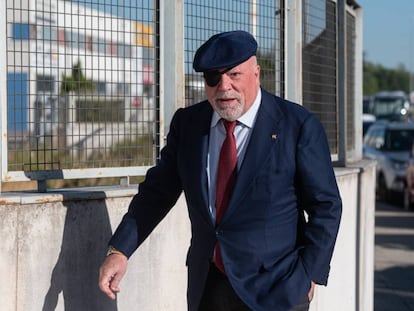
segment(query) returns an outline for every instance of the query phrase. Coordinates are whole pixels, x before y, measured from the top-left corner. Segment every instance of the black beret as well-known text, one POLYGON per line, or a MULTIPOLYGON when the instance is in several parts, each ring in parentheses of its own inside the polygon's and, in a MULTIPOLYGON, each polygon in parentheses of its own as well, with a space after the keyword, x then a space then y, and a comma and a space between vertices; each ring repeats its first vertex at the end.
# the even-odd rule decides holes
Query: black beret
POLYGON ((217 34, 212 36, 203 44, 199 48, 194 55, 193 67, 196 72, 203 72, 224 69, 228 69, 237 66, 250 58, 251 56, 256 55, 257 47, 257 43, 254 37, 250 33, 243 31, 230 31, 217 34))

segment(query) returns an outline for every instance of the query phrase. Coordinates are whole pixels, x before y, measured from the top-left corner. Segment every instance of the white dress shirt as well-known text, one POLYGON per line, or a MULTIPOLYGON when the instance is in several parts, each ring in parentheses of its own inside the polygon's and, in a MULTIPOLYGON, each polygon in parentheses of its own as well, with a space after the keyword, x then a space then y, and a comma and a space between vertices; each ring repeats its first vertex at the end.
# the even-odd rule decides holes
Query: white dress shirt
MULTIPOLYGON (((214 222, 215 220, 215 204, 216 182, 218 163, 221 147, 226 135, 226 131, 219 115, 214 111, 212 118, 210 129, 209 143, 207 163, 207 170, 209 190, 209 210, 214 222)), ((252 106, 241 117, 237 119, 237 124, 234 131, 234 135, 236 140, 237 154, 238 159, 237 168, 239 170, 241 166, 256 119, 258 109, 259 109, 261 101, 261 91, 259 90, 252 106)))

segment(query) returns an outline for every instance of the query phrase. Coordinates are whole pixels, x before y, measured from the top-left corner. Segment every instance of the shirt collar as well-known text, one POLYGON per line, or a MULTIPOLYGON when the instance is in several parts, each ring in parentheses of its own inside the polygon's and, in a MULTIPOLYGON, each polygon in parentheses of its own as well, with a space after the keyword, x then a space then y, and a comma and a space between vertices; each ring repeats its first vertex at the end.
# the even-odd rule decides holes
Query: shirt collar
MULTIPOLYGON (((260 106, 262 94, 261 95, 261 90, 260 88, 255 99, 252 106, 240 117, 236 120, 240 123, 250 128, 252 128, 259 108, 260 106)), ((213 113, 211 124, 211 127, 215 127, 217 125, 221 118, 215 110, 213 113)))

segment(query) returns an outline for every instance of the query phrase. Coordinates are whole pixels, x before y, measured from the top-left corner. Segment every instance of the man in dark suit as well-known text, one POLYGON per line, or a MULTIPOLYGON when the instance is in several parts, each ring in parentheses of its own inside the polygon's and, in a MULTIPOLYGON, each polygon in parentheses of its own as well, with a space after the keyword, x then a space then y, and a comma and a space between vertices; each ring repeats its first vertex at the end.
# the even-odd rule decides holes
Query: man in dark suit
POLYGON ((301 106, 287 101, 270 94, 260 87, 260 68, 256 61, 257 42, 248 32, 232 31, 214 35, 196 51, 193 66, 195 71, 203 72, 208 100, 177 111, 172 119, 169 133, 158 164, 149 170, 121 223, 111 239, 108 254, 100 270, 99 287, 110 297, 114 299, 127 266, 127 260, 174 205, 183 190, 188 208, 192 231, 191 243, 187 258, 188 274, 188 310, 193 311, 240 311, 244 310, 269 311, 308 310, 315 283, 326 286, 331 259, 340 221, 342 205, 332 166, 329 148, 324 130, 317 117, 301 106))

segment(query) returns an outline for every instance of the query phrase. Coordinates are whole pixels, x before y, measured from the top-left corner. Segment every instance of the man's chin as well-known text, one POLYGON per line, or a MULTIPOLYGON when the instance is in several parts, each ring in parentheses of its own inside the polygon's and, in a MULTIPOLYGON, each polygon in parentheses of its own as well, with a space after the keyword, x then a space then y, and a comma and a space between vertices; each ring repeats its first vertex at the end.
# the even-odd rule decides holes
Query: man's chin
POLYGON ((222 118, 228 121, 234 121, 238 119, 241 115, 241 113, 240 112, 230 108, 226 108, 228 109, 221 109, 218 111, 217 112, 220 116, 222 118))

